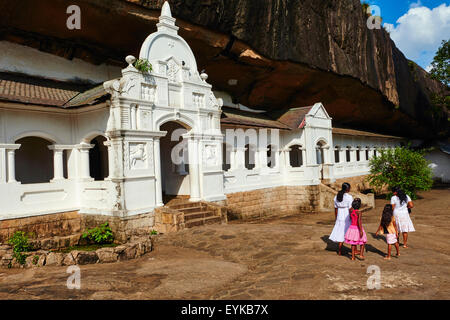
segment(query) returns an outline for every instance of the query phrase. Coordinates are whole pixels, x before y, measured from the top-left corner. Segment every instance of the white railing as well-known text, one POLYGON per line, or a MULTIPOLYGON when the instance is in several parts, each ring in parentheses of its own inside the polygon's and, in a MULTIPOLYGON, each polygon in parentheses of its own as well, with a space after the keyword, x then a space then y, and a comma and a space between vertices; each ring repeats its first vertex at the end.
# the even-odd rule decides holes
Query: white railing
POLYGON ((76 185, 68 180, 62 180, 49 183, 26 184, 12 183, 0 184, 0 192, 4 200, 0 207, 0 219, 7 219, 61 212, 73 211, 77 209, 77 198, 76 185))

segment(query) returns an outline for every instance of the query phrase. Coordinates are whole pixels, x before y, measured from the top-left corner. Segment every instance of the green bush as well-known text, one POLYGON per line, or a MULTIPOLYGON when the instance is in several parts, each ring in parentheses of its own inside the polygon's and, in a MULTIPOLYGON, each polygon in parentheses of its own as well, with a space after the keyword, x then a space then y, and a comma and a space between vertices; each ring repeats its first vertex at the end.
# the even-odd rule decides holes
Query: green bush
POLYGON ((101 244, 108 244, 113 242, 114 238, 112 230, 109 226, 108 222, 107 222, 97 227, 87 230, 84 234, 83 232, 82 238, 87 240, 92 243, 101 244))
POLYGON ((158 235, 158 231, 154 230, 153 229, 150 233, 150 235, 158 235))
POLYGON ((429 162, 424 157, 425 151, 414 151, 409 148, 398 148, 391 150, 382 150, 379 156, 372 158, 370 162, 370 167, 371 173, 368 178, 369 182, 375 189, 379 193, 382 188, 387 187, 391 190, 393 186, 398 186, 404 190, 413 199, 417 199, 416 191, 421 190, 427 190, 431 189, 433 183, 432 176, 432 170, 429 166, 429 162))
POLYGON ((152 71, 152 66, 150 62, 146 59, 137 59, 134 63, 134 67, 138 70, 144 73, 148 73, 152 71))
POLYGON ((21 231, 16 231, 13 236, 8 240, 9 244, 13 246, 13 256, 21 265, 25 264, 26 255, 22 253, 24 252, 28 252, 30 249, 29 239, 25 232, 21 231))

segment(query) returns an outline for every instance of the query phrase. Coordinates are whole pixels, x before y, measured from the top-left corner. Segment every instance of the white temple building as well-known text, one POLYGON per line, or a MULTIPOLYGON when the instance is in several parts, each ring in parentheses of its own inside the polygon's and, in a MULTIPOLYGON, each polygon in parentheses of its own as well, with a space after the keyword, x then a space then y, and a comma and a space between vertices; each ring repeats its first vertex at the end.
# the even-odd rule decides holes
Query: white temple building
POLYGON ((45 84, 7 75, 1 78, 0 105, 0 220, 7 221, 13 219, 71 212, 80 214, 127 218, 147 215, 155 225, 156 209, 165 207, 171 196, 183 198, 192 203, 208 203, 227 207, 230 213, 242 217, 271 213, 275 210, 298 212, 325 208, 320 188, 367 175, 369 171, 369 161, 379 150, 399 146, 402 138, 333 127, 331 118, 320 102, 308 107, 292 109, 280 116, 240 109, 227 105, 215 95, 205 73, 199 73, 195 56, 188 44, 179 35, 169 5, 164 3, 157 32, 150 35, 142 45, 139 58, 149 60, 154 70, 145 74, 134 67, 135 57, 127 56, 128 67, 123 70, 121 78, 105 82, 102 86, 74 94, 70 88, 47 86, 48 98, 28 99, 45 84), (13 87, 20 87, 25 98, 17 98, 18 93, 12 94, 13 87))

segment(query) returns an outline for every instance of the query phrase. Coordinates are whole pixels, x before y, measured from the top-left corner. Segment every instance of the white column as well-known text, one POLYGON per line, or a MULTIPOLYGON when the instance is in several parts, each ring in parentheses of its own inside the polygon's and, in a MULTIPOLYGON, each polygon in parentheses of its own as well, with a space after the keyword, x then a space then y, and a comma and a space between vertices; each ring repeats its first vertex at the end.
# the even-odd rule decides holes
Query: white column
POLYGON ((261 147, 257 150, 259 150, 260 162, 260 168, 265 169, 267 168, 267 154, 268 148, 266 147, 261 147))
POLYGON ((255 165, 255 169, 260 169, 261 167, 259 151, 260 150, 256 147, 254 147, 254 157, 255 165))
POLYGON ((356 160, 356 152, 357 148, 352 147, 348 150, 350 150, 350 162, 352 163, 356 162, 357 158, 356 160))
POLYGON ((287 148, 283 151, 284 153, 285 167, 288 169, 292 168, 290 161, 290 154, 291 148, 287 148))
POLYGON ((237 169, 236 158, 236 150, 233 146, 230 151, 230 160, 229 158, 230 164, 230 171, 237 169))
POLYGON ((131 114, 131 128, 132 130, 136 130, 137 126, 136 121, 137 123, 137 105, 133 104, 130 106, 131 114))
POLYGON ((6 161, 7 163, 6 155, 6 151, 4 148, 0 147, 0 184, 3 184, 7 182, 6 161))
POLYGON ((190 190, 191 196, 190 201, 194 202, 201 200, 200 195, 200 188, 199 165, 199 160, 198 156, 199 148, 199 142, 198 138, 191 136, 187 136, 188 141, 189 167, 190 190))
POLYGON ((323 148, 322 146, 323 152, 323 164, 332 164, 331 158, 330 155, 330 146, 324 146, 323 148))
POLYGON ((0 148, 4 148, 4 150, 6 154, 6 161, 0 161, 5 163, 2 166, 2 171, 4 172, 4 176, 2 178, 2 182, 12 183, 16 183, 15 170, 15 151, 19 149, 21 145, 19 144, 3 144, 5 145, 0 145, 0 148))
POLYGON ((63 180, 64 178, 64 172, 63 168, 64 168, 63 158, 63 154, 64 148, 60 146, 54 145, 52 145, 48 147, 48 148, 53 151, 54 169, 54 176, 52 180, 53 181, 63 180))
POLYGON ((361 161, 366 161, 368 160, 366 156, 366 152, 367 148, 363 148, 359 149, 361 150, 360 154, 361 158, 361 161))
POLYGON ((112 146, 111 141, 105 141, 104 144, 107 148, 108 152, 108 175, 107 179, 111 179, 112 176, 113 178, 114 166, 113 168, 114 164, 113 157, 114 157, 113 150, 112 146))
POLYGON ((8 183, 11 183, 16 182, 15 175, 15 150, 13 149, 9 149, 11 150, 7 150, 8 166, 8 183))
POLYGON ((345 163, 346 161, 346 148, 340 147, 339 150, 339 161, 340 159, 339 163, 345 163))
POLYGON ((275 150, 272 149, 272 150, 275 154, 274 160, 275 158, 275 164, 274 168, 276 169, 280 169, 281 166, 280 161, 280 155, 281 151, 277 148, 276 147, 274 148, 275 150))
POLYGON ((83 179, 91 180, 92 179, 90 175, 89 154, 89 150, 94 147, 94 145, 83 143, 79 145, 78 144, 78 148, 80 157, 80 167, 79 174, 78 178, 83 179))
POLYGON ((302 156, 302 167, 305 166, 306 166, 306 148, 304 147, 301 148, 302 156))
POLYGON ((246 148, 244 147, 240 147, 236 148, 236 167, 239 168, 245 168, 245 154, 246 148))
POLYGON ((160 142, 160 138, 155 136, 153 146, 154 144, 154 159, 155 167, 154 165, 155 173, 155 197, 156 207, 160 207, 164 206, 162 195, 162 184, 161 169, 160 142))

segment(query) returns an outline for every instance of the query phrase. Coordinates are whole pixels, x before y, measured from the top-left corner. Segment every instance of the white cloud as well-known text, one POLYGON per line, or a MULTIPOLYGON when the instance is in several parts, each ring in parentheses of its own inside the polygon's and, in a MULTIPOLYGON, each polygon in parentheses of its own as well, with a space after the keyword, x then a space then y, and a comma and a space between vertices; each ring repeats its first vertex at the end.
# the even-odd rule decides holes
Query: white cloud
POLYGON ((424 69, 428 72, 430 72, 432 70, 433 66, 431 64, 429 65, 424 69))
POLYGON ((421 65, 425 67, 429 65, 435 53, 440 46, 442 41, 450 38, 450 5, 443 4, 433 9, 422 6, 420 0, 418 2, 411 4, 409 11, 397 20, 396 26, 386 23, 383 25, 390 31, 391 37, 394 41, 399 49, 404 53, 406 57, 417 62, 421 65))
POLYGON ((409 7, 412 8, 421 7, 422 5, 421 0, 419 0, 416 2, 411 3, 409 7))

